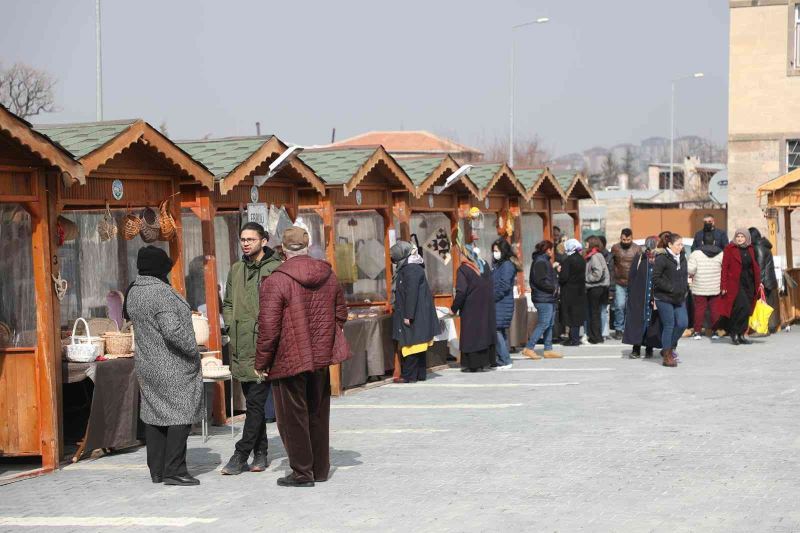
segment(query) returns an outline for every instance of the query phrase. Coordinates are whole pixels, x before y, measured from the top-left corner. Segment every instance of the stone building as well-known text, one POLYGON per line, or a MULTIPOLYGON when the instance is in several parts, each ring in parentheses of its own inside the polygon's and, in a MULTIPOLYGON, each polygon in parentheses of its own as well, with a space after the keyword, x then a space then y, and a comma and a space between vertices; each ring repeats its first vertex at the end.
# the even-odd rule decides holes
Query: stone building
POLYGON ((800 0, 730 0, 730 56, 728 161, 729 177, 728 228, 756 226, 766 234, 767 224, 756 196, 758 185, 800 166, 800 31, 800 0))

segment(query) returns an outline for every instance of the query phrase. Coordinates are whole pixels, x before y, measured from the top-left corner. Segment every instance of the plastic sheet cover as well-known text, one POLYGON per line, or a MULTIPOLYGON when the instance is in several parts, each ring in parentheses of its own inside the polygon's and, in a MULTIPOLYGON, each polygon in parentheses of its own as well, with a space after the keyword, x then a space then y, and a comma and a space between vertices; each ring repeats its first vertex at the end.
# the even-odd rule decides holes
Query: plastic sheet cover
POLYGON ((0 348, 9 347, 32 347, 36 345, 36 305, 33 275, 32 248, 32 232, 30 215, 18 204, 0 204, 0 270, 3 274, 0 278, 0 330, 0 348))

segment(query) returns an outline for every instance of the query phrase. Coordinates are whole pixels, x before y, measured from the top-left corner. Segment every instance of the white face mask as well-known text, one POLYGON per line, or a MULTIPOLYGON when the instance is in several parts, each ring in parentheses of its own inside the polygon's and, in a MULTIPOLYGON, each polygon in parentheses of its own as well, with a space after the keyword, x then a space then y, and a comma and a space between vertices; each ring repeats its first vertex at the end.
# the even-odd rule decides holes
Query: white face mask
POLYGON ((498 262, 501 258, 501 252, 497 251, 494 251, 493 254, 494 259, 498 262))

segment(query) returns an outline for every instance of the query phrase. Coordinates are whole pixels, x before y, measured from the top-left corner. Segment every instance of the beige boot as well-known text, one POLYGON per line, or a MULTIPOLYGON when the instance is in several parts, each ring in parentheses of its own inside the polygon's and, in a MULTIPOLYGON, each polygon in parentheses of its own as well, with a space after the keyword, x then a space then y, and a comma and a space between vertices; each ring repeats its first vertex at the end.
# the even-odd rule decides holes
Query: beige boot
POLYGON ((536 354, 533 350, 526 347, 521 351, 522 355, 530 359, 534 360, 538 360, 542 359, 542 357, 536 354))
POLYGON ((551 350, 545 350, 543 354, 544 358, 549 359, 556 359, 564 357, 559 353, 551 350))

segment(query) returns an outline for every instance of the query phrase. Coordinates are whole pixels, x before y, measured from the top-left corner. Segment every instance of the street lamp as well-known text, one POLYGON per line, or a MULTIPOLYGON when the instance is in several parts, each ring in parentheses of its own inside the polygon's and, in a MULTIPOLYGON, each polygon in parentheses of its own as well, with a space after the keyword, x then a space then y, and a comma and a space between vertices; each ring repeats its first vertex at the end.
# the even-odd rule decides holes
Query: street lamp
POLYGON ((520 28, 537 24, 543 24, 549 22, 549 17, 540 17, 535 20, 520 24, 511 27, 511 50, 510 73, 510 104, 509 119, 510 123, 509 128, 509 156, 508 163, 510 167, 513 167, 514 161, 514 99, 515 88, 514 65, 515 50, 514 31, 520 28))
POLYGON ((670 159, 669 189, 672 190, 674 183, 673 178, 674 156, 675 121, 675 87, 677 82, 683 80, 704 78, 704 72, 696 72, 696 73, 686 76, 678 78, 672 80, 671 85, 671 124, 670 159))

